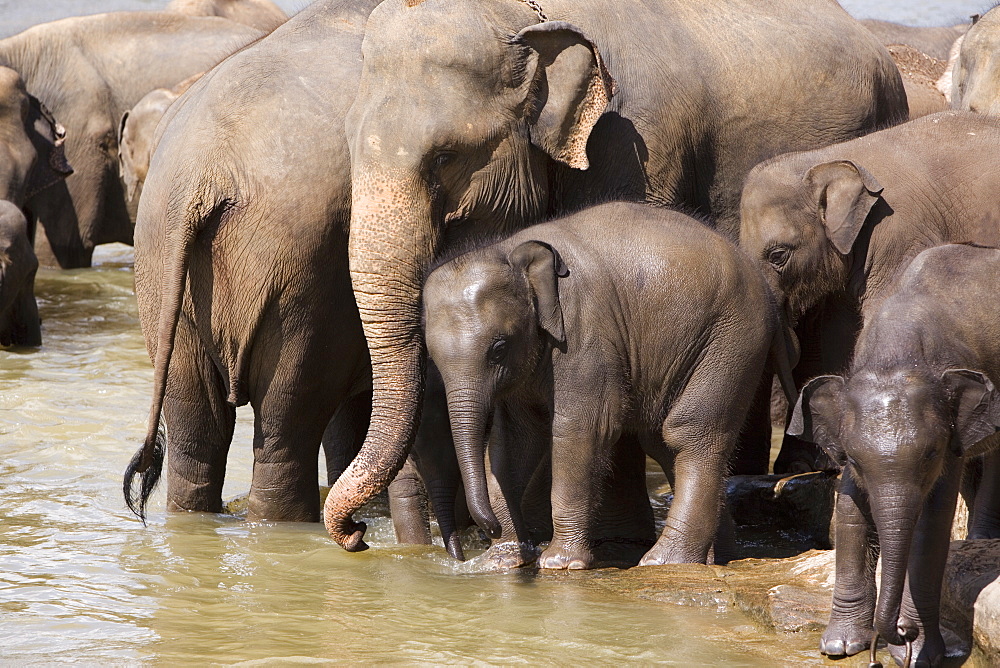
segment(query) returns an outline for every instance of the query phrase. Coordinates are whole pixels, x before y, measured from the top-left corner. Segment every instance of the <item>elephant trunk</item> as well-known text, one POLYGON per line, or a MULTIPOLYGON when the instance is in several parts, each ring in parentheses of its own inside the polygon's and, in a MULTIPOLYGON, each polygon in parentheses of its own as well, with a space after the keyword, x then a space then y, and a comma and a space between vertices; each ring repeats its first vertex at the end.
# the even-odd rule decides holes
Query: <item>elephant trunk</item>
POLYGON ((911 547, 919 510, 923 506, 919 491, 902 490, 894 485, 892 488, 878 487, 878 501, 873 503, 872 512, 878 533, 882 565, 881 581, 875 615, 875 629, 881 637, 891 644, 900 645, 916 637, 918 624, 913 620, 900 618, 900 611, 911 547))
POLYGON ((463 389, 449 393, 448 405, 454 443, 465 489, 468 506, 471 516, 482 529, 492 538, 499 538, 502 533, 502 528, 492 509, 487 488, 485 465, 486 444, 487 438, 486 427, 491 405, 481 393, 471 389, 463 389))
POLYGON ((415 437, 423 391, 425 356, 420 318, 420 298, 424 270, 433 257, 437 238, 430 220, 430 201, 426 188, 416 178, 392 178, 392 174, 365 172, 362 168, 353 175, 352 213, 349 252, 352 283, 372 362, 373 396, 370 427, 359 454, 334 484, 324 506, 324 522, 331 537, 348 551, 364 550, 364 523, 355 523, 350 516, 389 484, 403 465, 415 437))

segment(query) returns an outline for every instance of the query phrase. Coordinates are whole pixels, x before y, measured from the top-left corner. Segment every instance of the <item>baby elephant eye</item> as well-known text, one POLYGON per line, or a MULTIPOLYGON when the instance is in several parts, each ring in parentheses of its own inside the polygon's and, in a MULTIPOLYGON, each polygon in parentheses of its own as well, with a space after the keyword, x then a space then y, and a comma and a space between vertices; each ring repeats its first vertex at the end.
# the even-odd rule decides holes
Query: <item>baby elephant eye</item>
POLYGON ((499 338, 492 343, 487 354, 487 357, 490 364, 497 366, 503 363, 506 358, 508 350, 508 344, 507 340, 503 338, 499 338))
POLYGON ((791 249, 786 246, 777 246, 767 251, 767 262, 776 268, 782 268, 789 260, 791 253, 791 249))

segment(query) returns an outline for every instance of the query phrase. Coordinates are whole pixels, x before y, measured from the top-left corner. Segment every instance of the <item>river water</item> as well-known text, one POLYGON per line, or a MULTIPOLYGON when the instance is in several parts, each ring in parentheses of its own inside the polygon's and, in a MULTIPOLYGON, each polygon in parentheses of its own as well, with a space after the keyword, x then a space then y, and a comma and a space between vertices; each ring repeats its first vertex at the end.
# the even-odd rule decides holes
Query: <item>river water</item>
MULTIPOLYGON (((484 572, 474 560, 463 565, 451 561, 440 547, 398 547, 384 513, 369 509, 371 551, 350 555, 332 545, 319 524, 248 523, 229 515, 165 514, 162 489, 152 498, 149 525, 144 527, 123 507, 120 474, 142 439, 153 376, 139 331, 128 248, 113 245, 99 250, 95 269, 70 271, 40 270, 36 286, 43 323, 44 346, 37 350, 0 350, 0 664, 47 664, 74 660, 87 664, 232 664, 253 665, 376 662, 599 664, 660 662, 681 665, 775 666, 821 664, 812 635, 801 642, 762 632, 734 608, 666 605, 614 594, 592 585, 616 572, 547 575, 528 571, 502 574, 484 572)), ((0 0, 0 34, 9 34, 37 22, 74 14, 115 9, 147 9, 165 4, 148 0, 0 0)), ((949 23, 981 8, 978 3, 865 2, 861 14, 917 23, 949 23)), ((252 415, 242 408, 229 463, 226 495, 234 496, 250 488, 252 415)), ((287 11, 298 9, 300 0, 278 0, 287 11)))

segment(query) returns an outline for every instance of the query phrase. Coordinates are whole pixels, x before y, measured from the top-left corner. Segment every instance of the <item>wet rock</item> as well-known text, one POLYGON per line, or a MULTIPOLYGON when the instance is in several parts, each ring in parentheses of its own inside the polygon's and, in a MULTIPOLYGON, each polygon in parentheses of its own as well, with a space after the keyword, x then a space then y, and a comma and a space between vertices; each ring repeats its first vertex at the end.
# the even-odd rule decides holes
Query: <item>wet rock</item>
POLYGON ((953 634, 959 641, 958 649, 967 651, 973 642, 983 654, 989 658, 994 666, 1000 663, 1000 540, 984 540, 958 541, 952 542, 942 589, 942 626, 953 634))
POLYGON ((833 513, 835 492, 838 482, 834 475, 823 471, 790 476, 770 475, 749 475, 731 476, 727 484, 727 498, 732 516, 737 525, 743 527, 761 527, 770 532, 780 532, 798 537, 807 544, 801 547, 829 549, 831 518, 833 513))

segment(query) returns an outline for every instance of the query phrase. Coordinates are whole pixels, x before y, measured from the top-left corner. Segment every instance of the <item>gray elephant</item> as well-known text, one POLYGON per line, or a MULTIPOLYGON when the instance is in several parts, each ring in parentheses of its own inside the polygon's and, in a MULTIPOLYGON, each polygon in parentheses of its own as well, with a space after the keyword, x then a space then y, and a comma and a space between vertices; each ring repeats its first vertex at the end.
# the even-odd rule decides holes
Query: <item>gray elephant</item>
POLYGON ((148 171, 157 126, 171 104, 205 73, 201 72, 194 75, 170 88, 158 88, 145 95, 134 107, 123 114, 118 126, 118 152, 119 174, 125 184, 127 201, 131 204, 137 203, 148 171))
MULTIPOLYGON (((742 199, 740 246, 756 259, 777 294, 787 318, 800 326, 802 352, 795 372, 798 383, 820 374, 844 371, 863 317, 875 308, 910 261, 922 250, 942 243, 972 241, 992 245, 1000 242, 1000 199, 994 195, 1000 187, 1000 173, 990 167, 1000 146, 1000 121, 981 115, 950 111, 931 115, 858 139, 817 150, 785 155, 757 166, 748 176, 742 199)), ((813 470, 820 465, 814 448, 789 441, 774 468, 813 470)))
MULTIPOLYGON (((768 359, 786 359, 784 340, 768 286, 752 262, 728 241, 696 220, 677 212, 634 203, 615 203, 589 208, 560 220, 530 227, 502 241, 459 256, 431 272, 424 293, 427 346, 444 379, 456 448, 472 517, 494 539, 519 534, 499 521, 491 508, 484 462, 487 437, 495 474, 499 457, 511 461, 529 449, 551 451, 552 541, 537 561, 543 569, 583 569, 595 566, 593 531, 614 449, 623 435, 634 434, 645 451, 672 474, 674 497, 661 537, 642 559, 641 565, 707 561, 725 507, 723 480, 749 405, 768 359)), ((516 506, 509 497, 502 506, 516 506)))
POLYGON ((49 254, 44 238, 61 267, 89 267, 94 245, 111 242, 132 243, 133 229, 117 167, 117 129, 121 116, 153 88, 170 87, 192 75, 210 68, 238 48, 259 37, 262 32, 221 18, 184 16, 165 12, 117 12, 65 19, 35 26, 17 35, 0 40, 0 63, 22 74, 28 91, 37 96, 67 128, 66 153, 76 172, 28 205, 28 212, 42 224, 35 243, 40 256, 49 254))
POLYGON ((937 60, 948 61, 950 50, 955 41, 962 36, 969 27, 969 23, 951 26, 929 27, 919 27, 904 25, 887 21, 872 19, 866 19, 861 21, 865 28, 872 32, 881 43, 886 46, 895 45, 907 45, 937 60))
MULTIPOLYGON (((788 431, 820 445, 845 466, 837 508, 836 579, 831 620, 821 642, 821 652, 830 655, 855 654, 870 646, 873 628, 892 645, 892 653, 902 663, 905 642, 913 642, 914 666, 939 666, 946 650, 938 623, 942 580, 964 461, 1000 447, 1000 395, 992 379, 1000 380, 1000 319, 992 305, 1000 288, 1000 249, 948 244, 919 253, 892 291, 866 318, 848 374, 821 376, 805 384, 788 431), (876 601, 875 566, 881 552, 881 584, 876 601)), ((991 458, 972 509, 970 537, 1000 537, 998 463, 991 458)))
POLYGON ((38 262, 33 250, 29 235, 28 224, 21 210, 11 202, 0 199, 0 346, 18 345, 23 346, 37 346, 41 344, 41 324, 33 289, 38 262))
MULTIPOLYGON (((745 0, 669 0, 625 5, 594 0, 491 1, 451 0, 387 0, 371 14, 364 43, 364 71, 346 124, 352 163, 351 274, 372 358, 375 389, 372 426, 362 452, 326 499, 325 517, 330 536, 347 549, 363 549, 362 532, 350 515, 389 482, 402 464, 415 432, 424 363, 419 304, 425 271, 443 250, 490 231, 512 231, 550 216, 611 198, 671 204, 698 210, 735 238, 740 188, 747 172, 761 159, 852 137, 906 119, 905 95, 895 66, 881 45, 835 3, 819 0, 762 3, 745 0)), ((760 415, 768 435, 766 398, 760 415)))
MULTIPOLYGON (((321 440, 340 445, 327 450, 327 473, 332 482, 348 464, 369 425, 371 384, 369 359, 347 271, 347 239, 350 199, 349 154, 341 126, 360 72, 360 51, 365 19, 377 0, 338 2, 327 0, 315 3, 262 40, 224 61, 171 107, 162 124, 139 208, 135 252, 136 292, 143 331, 154 366, 154 394, 149 433, 144 446, 126 474, 126 488, 142 472, 144 485, 126 498, 141 515, 159 470, 157 432, 161 409, 168 433, 167 508, 218 512, 236 406, 250 403, 255 410, 255 467, 249 499, 249 518, 318 521, 317 455, 321 440)), ((453 470, 450 481, 438 473, 436 458, 421 448, 418 464, 447 545, 454 556, 461 554, 452 514, 459 476, 450 443, 444 444, 453 470)), ((405 476, 395 497, 412 508, 405 476)), ((404 537, 419 532, 397 525, 404 537)))
POLYGON ((288 20, 288 15, 270 0, 171 0, 164 10, 194 16, 216 16, 247 25, 266 32, 271 32, 283 23, 288 20))
POLYGON ((15 71, 0 66, 0 162, 0 345, 38 346, 41 342, 40 321, 33 291, 34 279, 38 264, 32 245, 32 231, 20 208, 45 195, 45 191, 56 185, 72 171, 65 159, 62 147, 64 131, 38 100, 27 93, 23 81, 15 71))
POLYGON ((955 109, 972 111, 981 113, 1000 114, 1000 70, 995 63, 995 54, 1000 47, 1000 12, 994 7, 977 20, 968 30, 962 41, 958 56, 953 66, 951 77, 951 106, 955 109))

